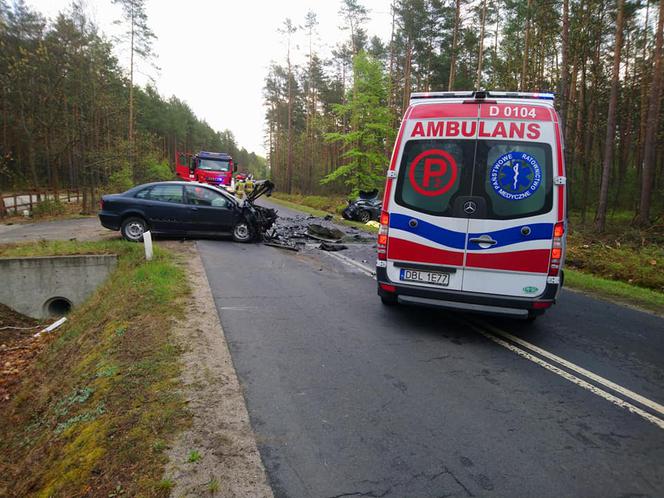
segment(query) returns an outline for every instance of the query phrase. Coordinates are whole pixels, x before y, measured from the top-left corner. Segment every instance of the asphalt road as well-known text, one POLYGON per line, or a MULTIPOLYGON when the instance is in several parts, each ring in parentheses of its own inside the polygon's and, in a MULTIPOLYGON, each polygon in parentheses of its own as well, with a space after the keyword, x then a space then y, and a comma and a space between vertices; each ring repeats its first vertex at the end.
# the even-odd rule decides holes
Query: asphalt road
MULTIPOLYGON (((349 496, 400 497, 484 496, 591 497, 664 496, 664 413, 659 413, 657 403, 664 403, 664 319, 566 291, 556 307, 532 324, 451 314, 426 309, 382 306, 376 294, 376 283, 360 268, 314 248, 295 253, 258 244, 237 244, 227 241, 199 241, 199 247, 236 368, 244 388, 252 423, 276 497, 334 497, 349 496), (540 349, 540 354, 518 343, 519 338, 540 349)), ((341 254, 371 268, 376 260, 372 245, 354 246, 341 254)), ((282 215, 294 213, 279 208, 282 215)))
POLYGON ((80 241, 95 240, 102 238, 113 238, 117 237, 117 233, 106 229, 101 226, 97 217, 77 218, 44 222, 19 224, 0 224, 0 243, 14 243, 27 242, 37 240, 63 240, 76 239, 80 241))

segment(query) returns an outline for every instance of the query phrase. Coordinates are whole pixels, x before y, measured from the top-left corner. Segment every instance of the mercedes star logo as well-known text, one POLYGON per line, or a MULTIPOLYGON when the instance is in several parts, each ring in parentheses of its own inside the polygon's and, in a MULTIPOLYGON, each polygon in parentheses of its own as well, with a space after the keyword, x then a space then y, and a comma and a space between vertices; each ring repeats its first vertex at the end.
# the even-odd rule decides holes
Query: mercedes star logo
POLYGON ((468 201, 464 203, 463 208, 464 212, 468 214, 474 214, 476 211, 477 207, 475 202, 471 201, 468 201))

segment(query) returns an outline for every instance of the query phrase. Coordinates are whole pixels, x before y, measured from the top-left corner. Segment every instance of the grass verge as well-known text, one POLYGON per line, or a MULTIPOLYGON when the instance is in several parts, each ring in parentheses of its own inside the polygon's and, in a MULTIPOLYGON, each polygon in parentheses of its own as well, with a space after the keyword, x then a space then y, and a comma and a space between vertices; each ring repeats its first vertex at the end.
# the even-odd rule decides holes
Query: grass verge
MULTIPOLYGON (((334 206, 339 204, 333 201, 326 203, 318 202, 319 196, 309 196, 291 195, 280 193, 273 193, 269 200, 284 207, 303 212, 313 216, 322 217, 329 215, 333 216, 336 223, 355 228, 369 233, 378 234, 378 229, 359 222, 347 220, 340 216, 340 210, 332 209, 327 210, 315 206, 334 206), (303 204, 307 202, 310 204, 303 204)), ((343 203, 341 207, 343 210, 343 203)))
POLYGON ((622 303, 631 305, 651 311, 660 315, 664 315, 664 294, 648 289, 643 288, 617 281, 607 279, 593 275, 587 274, 577 270, 569 269, 565 269, 565 286, 574 289, 582 291, 622 303))
POLYGON ((78 243, 67 241, 0 247, 0 256, 10 256, 114 253, 119 255, 118 268, 87 302, 72 312, 66 325, 54 333, 47 346, 24 374, 13 398, 0 407, 0 496, 104 496, 168 496, 169 490, 162 482, 165 443, 189 422, 179 382, 181 350, 170 331, 174 321, 183 315, 184 298, 189 291, 185 274, 174 255, 157 247, 153 261, 145 262, 142 245, 114 241, 78 243))

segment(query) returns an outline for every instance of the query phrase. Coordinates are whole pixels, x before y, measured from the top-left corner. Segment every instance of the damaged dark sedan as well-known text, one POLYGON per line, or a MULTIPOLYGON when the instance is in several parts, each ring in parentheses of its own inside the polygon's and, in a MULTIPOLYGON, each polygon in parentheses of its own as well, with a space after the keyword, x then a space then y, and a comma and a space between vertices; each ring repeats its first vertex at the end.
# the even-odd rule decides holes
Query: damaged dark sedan
POLYGON ((103 196, 100 202, 99 218, 103 227, 113 230, 119 230, 126 240, 136 242, 141 241, 145 231, 149 230, 153 233, 175 236, 197 237, 206 236, 231 236, 236 242, 248 242, 261 239, 264 232, 272 226, 277 216, 274 210, 255 205, 254 200, 263 195, 270 195, 274 187, 270 181, 257 182, 254 190, 243 200, 239 200, 225 191, 206 184, 174 181, 145 184, 133 188, 123 193, 103 196))
POLYGON ((350 220, 359 221, 363 223, 366 223, 371 220, 377 220, 379 219, 382 207, 382 201, 379 197, 378 190, 374 190, 370 191, 360 191, 357 199, 353 201, 348 200, 348 204, 343 211, 342 215, 345 219, 350 220))

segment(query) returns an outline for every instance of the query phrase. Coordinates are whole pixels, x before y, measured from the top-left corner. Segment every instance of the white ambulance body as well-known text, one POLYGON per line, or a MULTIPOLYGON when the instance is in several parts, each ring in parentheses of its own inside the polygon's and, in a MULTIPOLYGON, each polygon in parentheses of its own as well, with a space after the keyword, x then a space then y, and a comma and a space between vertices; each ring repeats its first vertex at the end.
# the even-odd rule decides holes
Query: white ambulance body
POLYGON ((559 118, 553 106, 553 94, 543 94, 483 91, 414 93, 399 130, 386 182, 378 244, 377 278, 379 294, 385 304, 402 303, 531 318, 541 314, 555 302, 562 285, 566 223, 566 191, 563 146, 559 118))

